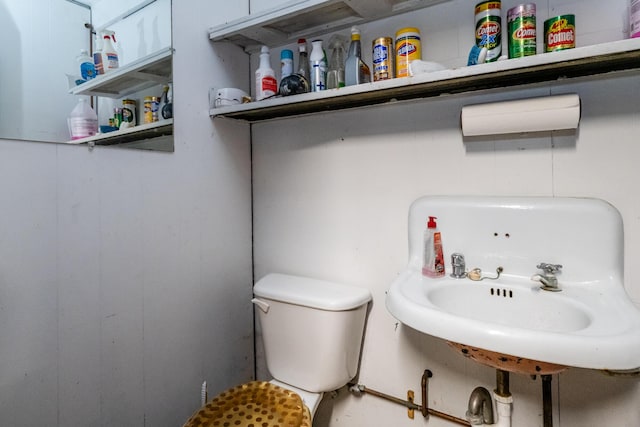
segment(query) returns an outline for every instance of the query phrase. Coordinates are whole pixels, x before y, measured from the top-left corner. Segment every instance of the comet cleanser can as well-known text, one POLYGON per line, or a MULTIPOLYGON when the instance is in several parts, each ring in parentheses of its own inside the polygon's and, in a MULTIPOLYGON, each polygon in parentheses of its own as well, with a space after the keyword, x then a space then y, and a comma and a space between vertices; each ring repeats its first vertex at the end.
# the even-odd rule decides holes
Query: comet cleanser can
POLYGON ((536 4, 522 4, 508 10, 507 15, 508 37, 508 58, 517 58, 536 54, 536 4))
POLYGON ((563 15, 548 19, 544 22, 545 46, 545 52, 550 52, 574 48, 576 39, 575 16, 571 14, 572 15, 563 15))
POLYGON ((476 46, 480 48, 487 48, 486 62, 496 61, 501 55, 502 51, 501 40, 502 36, 501 19, 501 1, 495 0, 493 1, 484 1, 477 4, 475 8, 475 36, 476 46))

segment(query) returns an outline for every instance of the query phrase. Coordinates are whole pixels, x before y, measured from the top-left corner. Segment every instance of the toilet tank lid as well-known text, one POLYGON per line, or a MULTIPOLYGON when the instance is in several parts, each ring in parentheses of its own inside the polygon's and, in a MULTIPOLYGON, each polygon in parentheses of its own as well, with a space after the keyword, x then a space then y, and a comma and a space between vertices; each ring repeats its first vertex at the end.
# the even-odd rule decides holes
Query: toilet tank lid
POLYGON ((265 276, 254 285, 254 295, 258 297, 330 311, 341 311, 354 309, 368 303, 371 299, 371 293, 366 289, 354 286, 304 277, 273 273, 265 276))

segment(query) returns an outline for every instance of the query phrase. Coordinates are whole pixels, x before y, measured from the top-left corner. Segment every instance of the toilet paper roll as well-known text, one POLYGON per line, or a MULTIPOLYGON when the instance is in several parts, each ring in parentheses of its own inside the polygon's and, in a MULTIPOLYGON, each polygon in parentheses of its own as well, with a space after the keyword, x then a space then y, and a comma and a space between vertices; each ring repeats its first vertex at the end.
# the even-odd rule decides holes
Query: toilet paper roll
POLYGON ((572 129, 577 129, 580 118, 580 97, 576 94, 561 95, 517 100, 464 106, 461 113, 462 136, 476 136, 572 129))

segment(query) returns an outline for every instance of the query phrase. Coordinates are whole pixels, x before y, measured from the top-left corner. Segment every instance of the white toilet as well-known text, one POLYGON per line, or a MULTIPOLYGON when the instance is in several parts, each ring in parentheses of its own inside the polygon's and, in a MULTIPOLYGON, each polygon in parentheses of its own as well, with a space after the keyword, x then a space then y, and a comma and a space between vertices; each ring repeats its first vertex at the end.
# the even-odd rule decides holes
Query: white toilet
POLYGON ((336 390, 347 384, 357 373, 368 302, 372 299, 367 289, 320 280, 280 274, 269 274, 255 284, 253 302, 256 306, 261 326, 267 367, 274 380, 267 382, 251 382, 228 390, 215 398, 193 415, 183 427, 236 426, 258 426, 309 427, 324 392, 336 390))

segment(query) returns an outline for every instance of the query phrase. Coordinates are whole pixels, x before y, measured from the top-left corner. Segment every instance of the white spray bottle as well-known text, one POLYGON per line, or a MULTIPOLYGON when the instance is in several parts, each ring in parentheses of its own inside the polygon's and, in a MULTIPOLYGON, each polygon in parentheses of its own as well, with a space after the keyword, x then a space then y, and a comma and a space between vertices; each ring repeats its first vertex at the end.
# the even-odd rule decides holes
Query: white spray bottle
POLYGON ((118 54, 114 44, 116 41, 115 36, 115 32, 110 30, 102 30, 103 37, 102 56, 102 60, 105 73, 107 73, 116 69, 119 67, 119 63, 118 54))
POLYGON ((260 56, 260 63, 258 68, 255 73, 255 97, 257 101, 276 95, 278 91, 278 86, 274 71, 270 63, 270 52, 268 46, 262 46, 260 56))

